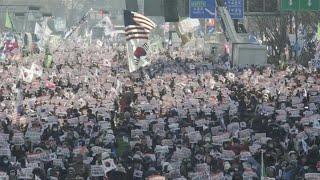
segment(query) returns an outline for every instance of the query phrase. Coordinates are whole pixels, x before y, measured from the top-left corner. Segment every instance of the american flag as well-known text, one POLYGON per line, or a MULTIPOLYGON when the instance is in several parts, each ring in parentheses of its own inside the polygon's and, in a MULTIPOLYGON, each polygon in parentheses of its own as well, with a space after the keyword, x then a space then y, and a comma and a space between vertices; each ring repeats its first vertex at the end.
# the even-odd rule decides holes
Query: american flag
POLYGON ((156 25, 153 21, 141 14, 127 10, 124 10, 124 17, 125 31, 127 39, 125 40, 129 41, 133 39, 148 39, 150 31, 156 27, 156 25))

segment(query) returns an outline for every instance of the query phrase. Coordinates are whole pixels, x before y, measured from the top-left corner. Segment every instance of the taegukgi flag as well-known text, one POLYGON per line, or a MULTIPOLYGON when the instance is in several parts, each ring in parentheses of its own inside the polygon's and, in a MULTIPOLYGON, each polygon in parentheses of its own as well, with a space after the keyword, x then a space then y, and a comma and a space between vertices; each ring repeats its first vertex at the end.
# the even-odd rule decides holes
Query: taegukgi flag
POLYGON ((156 27, 156 25, 153 21, 141 14, 127 10, 124 10, 124 16, 125 32, 127 43, 127 50, 128 60, 129 72, 133 72, 137 70, 141 67, 147 66, 151 63, 148 59, 149 46, 148 41, 150 32, 156 27))

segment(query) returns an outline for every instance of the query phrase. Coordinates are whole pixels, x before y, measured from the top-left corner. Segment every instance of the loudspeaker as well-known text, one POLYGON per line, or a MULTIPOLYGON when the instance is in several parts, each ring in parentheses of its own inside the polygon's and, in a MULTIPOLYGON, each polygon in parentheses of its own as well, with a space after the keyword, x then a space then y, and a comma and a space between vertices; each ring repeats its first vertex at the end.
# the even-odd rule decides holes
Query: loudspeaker
POLYGON ((165 21, 168 22, 178 22, 179 20, 178 8, 178 4, 177 0, 164 0, 164 13, 165 21))
POLYGON ((138 12, 139 11, 138 4, 137 0, 125 0, 126 4, 126 9, 131 11, 138 12))

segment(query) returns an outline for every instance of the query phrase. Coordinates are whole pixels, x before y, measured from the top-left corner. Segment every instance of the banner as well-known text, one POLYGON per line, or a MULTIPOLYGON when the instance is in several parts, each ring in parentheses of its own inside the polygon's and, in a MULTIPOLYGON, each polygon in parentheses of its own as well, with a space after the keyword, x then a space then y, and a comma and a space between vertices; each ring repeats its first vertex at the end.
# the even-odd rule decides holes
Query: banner
POLYGON ((180 30, 181 33, 183 34, 190 33, 196 31, 199 26, 200 26, 200 22, 199 19, 194 19, 188 18, 186 19, 185 19, 179 22, 179 26, 178 26, 180 30))

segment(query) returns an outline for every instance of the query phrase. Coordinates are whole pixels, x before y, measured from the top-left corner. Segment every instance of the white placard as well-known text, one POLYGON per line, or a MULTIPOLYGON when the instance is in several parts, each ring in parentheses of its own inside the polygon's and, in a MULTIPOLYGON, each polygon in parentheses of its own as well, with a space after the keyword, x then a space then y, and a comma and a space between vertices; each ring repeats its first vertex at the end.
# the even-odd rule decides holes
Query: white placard
POLYGON ((305 175, 305 179, 308 180, 319 180, 320 178, 320 173, 306 173, 305 175))
POLYGON ((94 177, 104 177, 105 175, 104 166, 102 165, 91 165, 91 176, 94 177))

